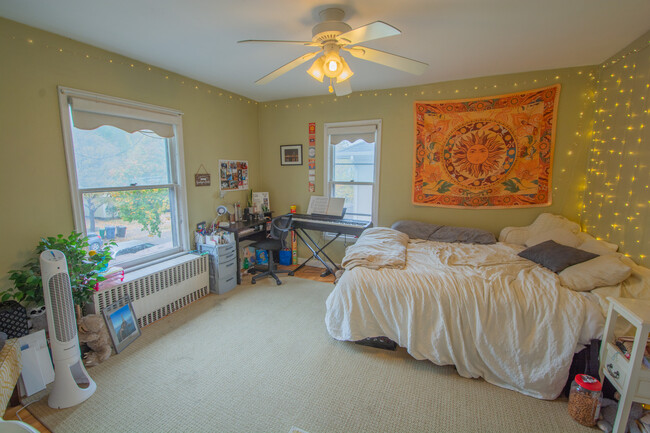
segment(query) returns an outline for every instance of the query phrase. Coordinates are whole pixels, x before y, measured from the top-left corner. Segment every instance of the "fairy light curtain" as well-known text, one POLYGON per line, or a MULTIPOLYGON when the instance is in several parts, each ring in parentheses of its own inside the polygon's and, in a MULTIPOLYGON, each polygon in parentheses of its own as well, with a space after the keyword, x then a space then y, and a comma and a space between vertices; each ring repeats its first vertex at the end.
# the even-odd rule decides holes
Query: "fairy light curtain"
POLYGON ((556 109, 559 97, 560 85, 554 85, 546 88, 486 98, 415 103, 416 140, 412 199, 414 204, 443 207, 468 208, 503 208, 545 206, 551 205, 551 183, 555 129, 556 109))
POLYGON ((616 57, 604 63, 601 68, 595 103, 593 138, 587 173, 581 220, 584 230, 619 245, 620 250, 639 264, 650 266, 650 173, 650 94, 650 31, 616 57))

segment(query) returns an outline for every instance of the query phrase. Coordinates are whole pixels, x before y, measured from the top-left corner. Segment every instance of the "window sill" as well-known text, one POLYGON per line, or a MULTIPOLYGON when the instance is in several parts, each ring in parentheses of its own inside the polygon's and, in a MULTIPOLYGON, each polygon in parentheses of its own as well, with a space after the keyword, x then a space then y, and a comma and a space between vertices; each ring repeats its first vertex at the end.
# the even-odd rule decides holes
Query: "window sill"
POLYGON ((149 261, 128 267, 124 267, 125 272, 132 272, 140 270, 144 268, 148 268, 189 254, 189 251, 182 251, 175 253, 149 261))

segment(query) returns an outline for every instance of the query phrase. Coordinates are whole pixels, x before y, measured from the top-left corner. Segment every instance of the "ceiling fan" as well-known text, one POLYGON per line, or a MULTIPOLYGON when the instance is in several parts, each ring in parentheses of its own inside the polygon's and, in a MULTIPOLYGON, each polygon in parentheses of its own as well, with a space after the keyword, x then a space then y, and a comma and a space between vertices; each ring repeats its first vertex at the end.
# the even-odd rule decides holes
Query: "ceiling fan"
POLYGON ((384 65, 396 69, 417 75, 422 74, 428 65, 412 59, 357 45, 363 42, 401 34, 398 29, 381 21, 377 21, 361 27, 354 29, 342 21, 345 15, 344 11, 338 8, 327 8, 318 13, 322 21, 312 28, 312 41, 262 40, 243 40, 238 43, 280 43, 299 44, 312 47, 319 47, 319 50, 303 55, 268 74, 255 82, 257 84, 265 84, 285 73, 321 54, 306 72, 321 83, 326 76, 330 79, 329 92, 335 91, 337 96, 342 96, 351 93, 349 78, 354 74, 341 54, 341 50, 348 52, 355 57, 384 65))

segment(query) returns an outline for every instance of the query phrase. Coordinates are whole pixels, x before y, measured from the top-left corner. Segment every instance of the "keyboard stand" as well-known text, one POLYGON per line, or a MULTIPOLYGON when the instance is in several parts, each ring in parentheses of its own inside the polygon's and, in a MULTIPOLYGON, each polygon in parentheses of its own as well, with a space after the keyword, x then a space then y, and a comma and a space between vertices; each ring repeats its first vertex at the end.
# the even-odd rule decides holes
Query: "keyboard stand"
POLYGON ((324 246, 320 247, 309 235, 304 229, 298 228, 295 232, 299 239, 309 248, 313 255, 288 274, 291 276, 296 272, 301 269, 311 260, 315 258, 325 266, 326 270, 319 276, 324 277, 328 275, 335 275, 335 271, 325 262, 321 256, 321 254, 327 259, 334 269, 338 270, 340 269, 323 250, 340 236, 340 233, 336 233, 334 237, 328 242, 324 246), (304 239, 301 235, 301 231, 311 242, 311 244, 304 239), (317 250, 313 249, 317 247, 317 250))

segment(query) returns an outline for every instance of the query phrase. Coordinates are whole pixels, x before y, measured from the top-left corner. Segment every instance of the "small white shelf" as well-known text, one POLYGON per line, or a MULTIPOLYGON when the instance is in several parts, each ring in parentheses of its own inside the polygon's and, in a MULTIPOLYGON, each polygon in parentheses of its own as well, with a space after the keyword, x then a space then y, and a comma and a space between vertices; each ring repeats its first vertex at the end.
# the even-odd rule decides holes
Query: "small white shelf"
POLYGON ((650 329, 650 301, 608 297, 610 304, 600 354, 600 367, 599 372, 601 380, 606 377, 618 391, 621 395, 613 429, 613 433, 623 433, 626 427, 631 405, 633 401, 650 404, 650 370, 643 365, 643 359, 650 329), (619 317, 625 318, 636 330, 629 361, 624 355, 613 343, 615 341, 614 328, 619 317))

